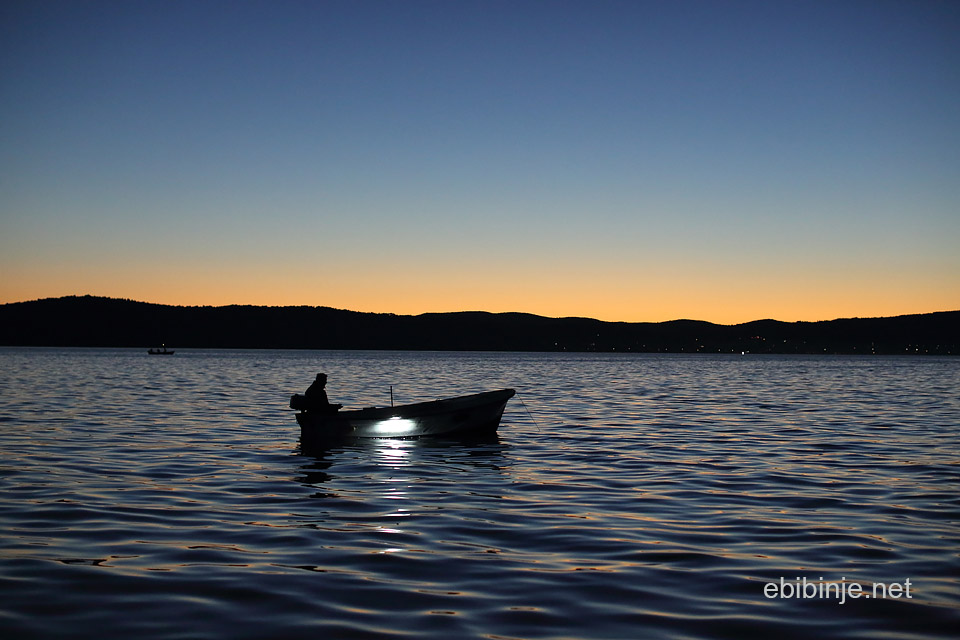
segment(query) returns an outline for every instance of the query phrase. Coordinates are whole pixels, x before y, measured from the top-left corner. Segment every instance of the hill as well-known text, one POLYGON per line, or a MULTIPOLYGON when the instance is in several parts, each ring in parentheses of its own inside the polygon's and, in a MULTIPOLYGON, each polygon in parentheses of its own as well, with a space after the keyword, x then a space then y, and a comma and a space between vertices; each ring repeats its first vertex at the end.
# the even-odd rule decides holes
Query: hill
POLYGON ((607 322, 586 318, 549 318, 530 314, 477 312, 431 313, 414 316, 347 311, 327 307, 201 306, 174 306, 92 296, 70 296, 0 305, 0 344, 11 346, 49 346, 148 347, 164 343, 174 348, 245 348, 451 350, 756 353, 934 354, 949 355, 960 353, 960 311, 881 318, 859 318, 812 322, 785 322, 765 319, 733 326, 688 320, 654 323, 607 322))

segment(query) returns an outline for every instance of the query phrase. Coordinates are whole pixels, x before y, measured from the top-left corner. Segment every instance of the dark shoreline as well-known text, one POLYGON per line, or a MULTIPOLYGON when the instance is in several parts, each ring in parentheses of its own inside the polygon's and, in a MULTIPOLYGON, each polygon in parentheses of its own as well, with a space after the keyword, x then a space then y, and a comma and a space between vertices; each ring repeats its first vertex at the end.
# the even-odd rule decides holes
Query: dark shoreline
POLYGON ((91 296, 72 296, 0 305, 0 344, 9 346, 151 347, 165 344, 172 348, 248 348, 580 352, 814 354, 955 355, 960 353, 960 310, 882 318, 859 318, 812 322, 785 322, 765 319, 736 325, 720 325, 702 321, 684 320, 655 323, 608 322, 586 318, 552 318, 520 313, 457 312, 423 314, 415 316, 358 312, 322 307, 269 307, 259 306, 183 307, 91 296))

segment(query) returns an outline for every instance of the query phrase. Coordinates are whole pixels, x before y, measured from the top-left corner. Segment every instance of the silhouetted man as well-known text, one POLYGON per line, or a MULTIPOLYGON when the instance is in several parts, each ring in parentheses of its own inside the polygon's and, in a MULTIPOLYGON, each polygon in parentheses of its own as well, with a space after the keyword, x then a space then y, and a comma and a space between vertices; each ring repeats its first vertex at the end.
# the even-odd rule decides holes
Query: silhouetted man
POLYGON ((318 373, 314 382, 309 386, 304 395, 308 400, 310 405, 310 409, 316 411, 334 413, 343 407, 339 404, 330 404, 325 389, 328 376, 324 373, 318 373))

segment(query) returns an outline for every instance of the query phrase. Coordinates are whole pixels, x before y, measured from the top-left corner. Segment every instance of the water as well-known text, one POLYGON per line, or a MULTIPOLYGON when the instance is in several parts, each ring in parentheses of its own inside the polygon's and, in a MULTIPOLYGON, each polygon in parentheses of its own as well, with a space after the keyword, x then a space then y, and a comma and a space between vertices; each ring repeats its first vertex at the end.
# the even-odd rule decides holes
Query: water
POLYGON ((172 357, 150 357, 140 350, 0 349, 0 636, 7 638, 533 638, 951 638, 960 626, 960 401, 960 360, 947 358, 684 356, 254 351, 183 351, 172 357), (330 373, 330 400, 353 407, 388 404, 390 383, 399 403, 504 387, 516 387, 496 441, 478 444, 396 441, 302 452, 287 396, 306 387, 318 370, 330 373), (871 596, 874 582, 890 589, 886 597, 838 597, 858 587, 871 596))

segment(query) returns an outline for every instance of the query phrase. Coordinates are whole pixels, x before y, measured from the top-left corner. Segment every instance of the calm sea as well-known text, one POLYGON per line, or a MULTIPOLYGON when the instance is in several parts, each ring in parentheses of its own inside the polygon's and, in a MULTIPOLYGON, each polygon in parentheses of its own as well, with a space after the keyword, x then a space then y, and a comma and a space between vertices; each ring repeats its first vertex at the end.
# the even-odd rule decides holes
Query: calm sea
POLYGON ((175 356, 151 357, 142 350, 0 349, 0 637, 7 638, 500 638, 557 639, 720 638, 954 638, 960 622, 960 358, 681 356, 561 354, 271 351, 179 351, 175 356), (288 395, 306 388, 318 371, 328 372, 330 400, 353 408, 388 404, 391 384, 398 404, 511 386, 520 392, 507 406, 498 439, 488 443, 386 441, 314 451, 302 451, 288 395))

